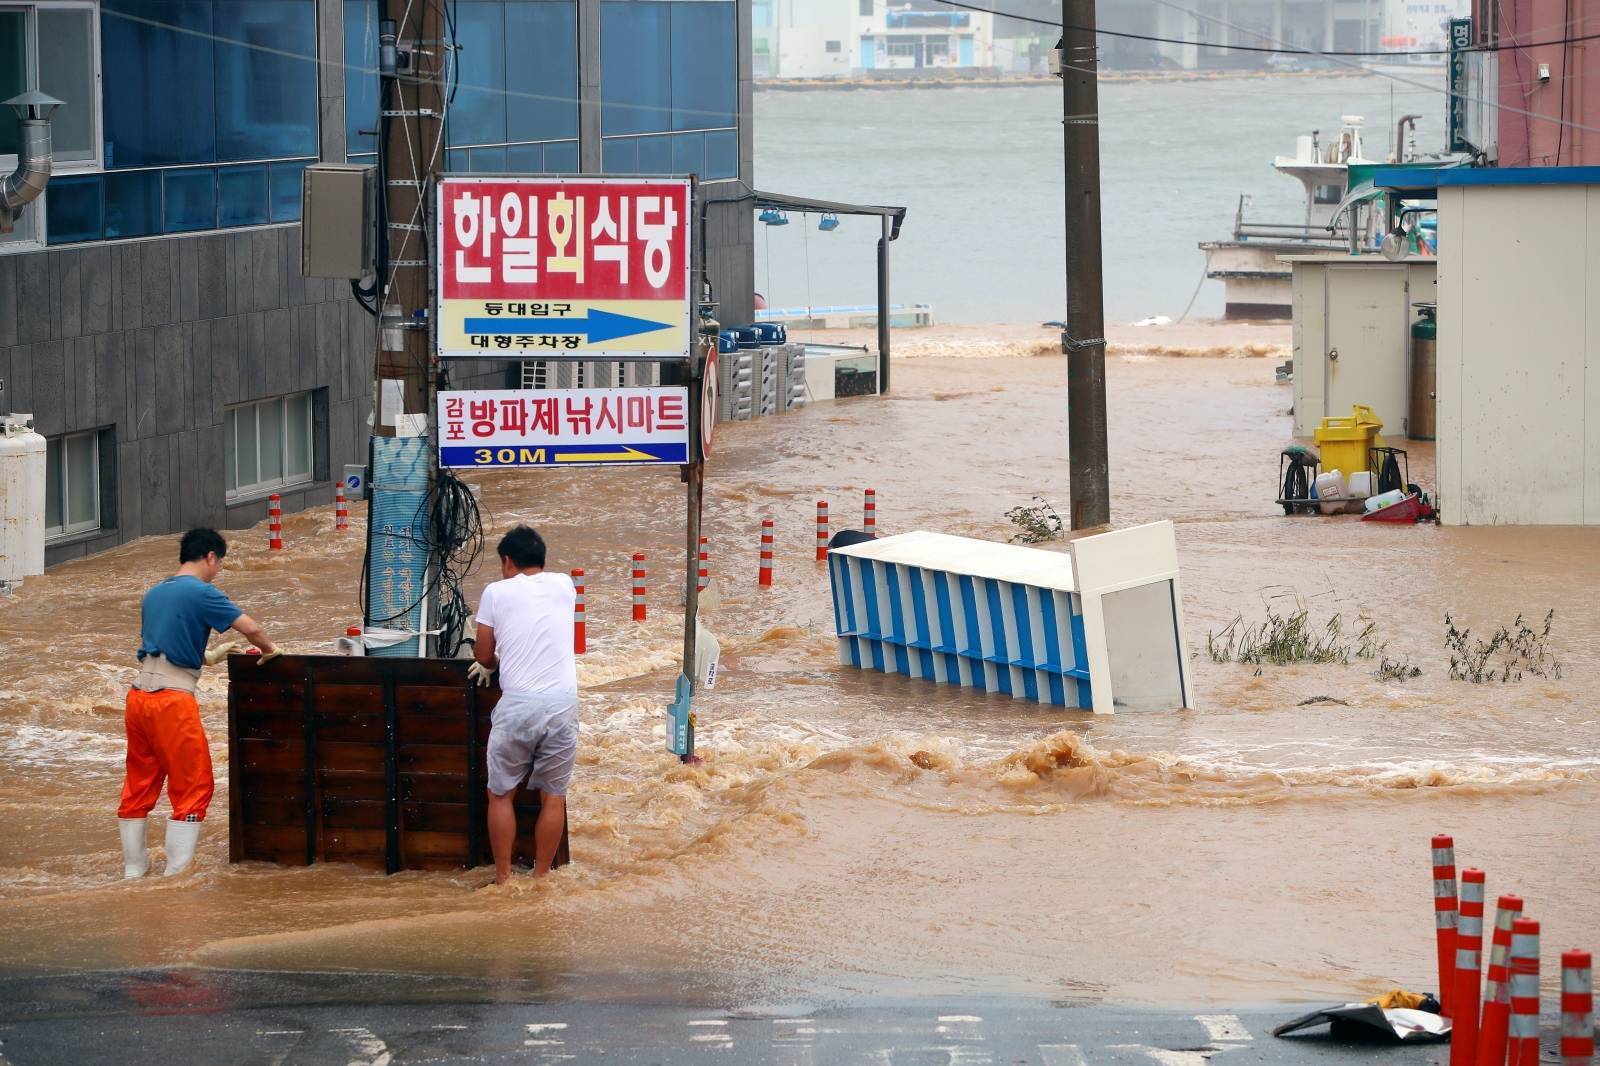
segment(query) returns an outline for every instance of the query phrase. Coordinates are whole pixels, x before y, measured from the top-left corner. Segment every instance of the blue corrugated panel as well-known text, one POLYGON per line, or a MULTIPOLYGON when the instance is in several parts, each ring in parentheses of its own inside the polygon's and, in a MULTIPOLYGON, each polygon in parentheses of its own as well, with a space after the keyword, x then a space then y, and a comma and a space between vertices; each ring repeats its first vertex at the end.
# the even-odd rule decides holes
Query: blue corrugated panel
POLYGON ((1000 693, 1058 706, 1087 708, 1091 705, 1080 604, 1075 594, 1048 588, 837 553, 828 558, 841 663, 1000 693))
MULTIPOLYGON (((371 501, 369 515, 367 614, 370 628, 415 631, 420 630, 429 554, 427 543, 427 503, 431 458, 428 437, 372 437, 371 501)), ((389 647, 370 649, 370 655, 398 657, 418 655, 418 645, 412 640, 389 647)))

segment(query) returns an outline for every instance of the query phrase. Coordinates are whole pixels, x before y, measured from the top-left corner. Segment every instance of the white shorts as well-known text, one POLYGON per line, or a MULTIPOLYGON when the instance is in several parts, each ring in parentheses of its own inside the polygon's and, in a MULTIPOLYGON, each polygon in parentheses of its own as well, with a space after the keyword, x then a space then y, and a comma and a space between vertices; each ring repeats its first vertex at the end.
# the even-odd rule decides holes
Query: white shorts
POLYGON ((498 797, 513 792, 526 777, 527 788, 565 796, 575 763, 578 735, 578 700, 575 694, 505 692, 492 713, 492 725, 487 747, 488 789, 498 797))

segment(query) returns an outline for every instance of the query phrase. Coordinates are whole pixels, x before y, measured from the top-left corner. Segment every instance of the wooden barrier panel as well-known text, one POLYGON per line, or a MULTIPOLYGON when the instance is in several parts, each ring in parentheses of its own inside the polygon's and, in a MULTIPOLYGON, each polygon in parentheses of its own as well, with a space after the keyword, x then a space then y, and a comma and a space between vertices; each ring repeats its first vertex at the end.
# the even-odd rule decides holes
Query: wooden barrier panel
MULTIPOLYGON (((486 745, 499 688, 478 688, 467 679, 468 660, 285 655, 259 666, 254 655, 229 657, 229 800, 230 862, 263 861, 286 865, 344 862, 396 872, 401 869, 458 869, 493 863, 486 826, 486 745)), ((518 827, 514 864, 532 865, 534 823, 540 807, 538 793, 520 789, 515 801, 518 827)), ((554 865, 571 861, 565 832, 554 865)))

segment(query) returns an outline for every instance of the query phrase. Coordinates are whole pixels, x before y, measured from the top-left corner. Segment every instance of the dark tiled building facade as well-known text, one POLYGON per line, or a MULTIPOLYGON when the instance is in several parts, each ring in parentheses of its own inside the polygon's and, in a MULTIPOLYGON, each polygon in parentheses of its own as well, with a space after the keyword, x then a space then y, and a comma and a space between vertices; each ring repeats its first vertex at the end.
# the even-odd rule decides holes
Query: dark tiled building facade
MULTIPOLYGON (((30 412, 48 441, 47 563, 54 564, 133 539, 203 524, 242 528, 263 519, 269 493, 280 493, 285 512, 330 502, 344 464, 365 461, 372 409, 373 324, 342 282, 300 277, 300 171, 312 160, 370 162, 376 113, 376 4, 370 0, 70 0, 37 6, 0 0, 0 99, 34 87, 67 102, 54 119, 55 172, 41 200, 28 206, 14 234, 0 235, 0 412, 30 412)), ((474 172, 699 173, 708 199, 740 201, 708 212, 706 249, 711 277, 729 320, 749 317, 754 220, 739 198, 751 182, 749 0, 458 0, 459 88, 446 124, 448 169, 474 172)), ((514 387, 522 378, 520 362, 466 359, 451 365, 456 387, 514 387)), ((0 171, 16 165, 10 113, 0 115, 0 171)))

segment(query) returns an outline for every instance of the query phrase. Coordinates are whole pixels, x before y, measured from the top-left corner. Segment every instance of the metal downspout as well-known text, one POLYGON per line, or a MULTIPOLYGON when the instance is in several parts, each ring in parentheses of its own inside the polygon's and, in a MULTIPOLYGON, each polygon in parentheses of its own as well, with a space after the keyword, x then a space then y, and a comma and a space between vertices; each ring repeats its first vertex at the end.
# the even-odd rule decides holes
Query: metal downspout
POLYGON ((16 169, 0 183, 0 232, 10 232, 23 207, 37 199, 46 188, 52 171, 52 147, 50 119, 24 119, 19 122, 19 138, 18 163, 16 169))

